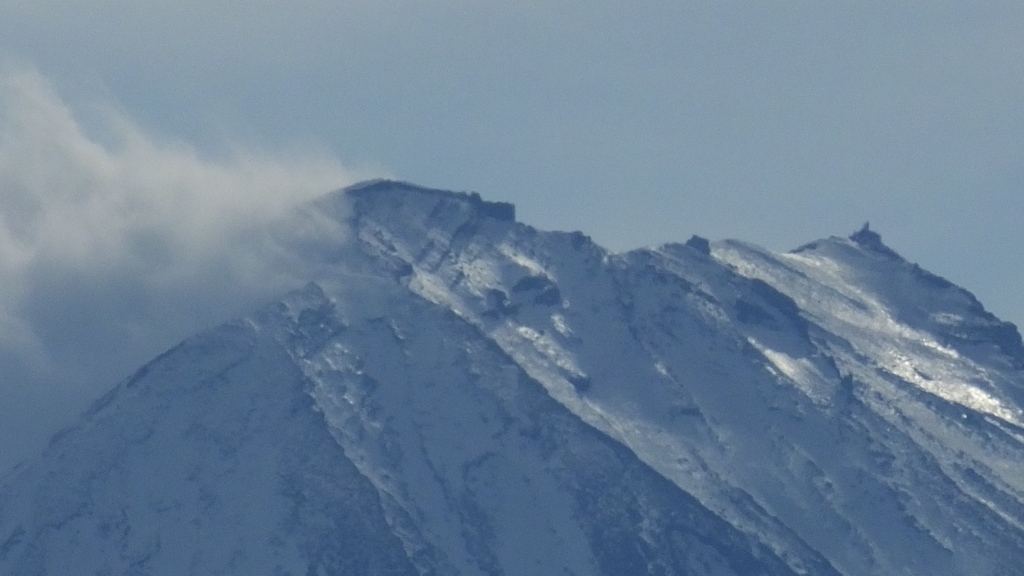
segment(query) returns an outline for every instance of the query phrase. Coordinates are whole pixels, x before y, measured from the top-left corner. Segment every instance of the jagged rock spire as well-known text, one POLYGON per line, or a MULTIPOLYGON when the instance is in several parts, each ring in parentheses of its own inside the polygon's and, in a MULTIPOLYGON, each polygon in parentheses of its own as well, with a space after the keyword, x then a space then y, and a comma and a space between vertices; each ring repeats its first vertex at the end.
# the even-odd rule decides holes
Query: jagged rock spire
POLYGON ((870 229, 870 222, 865 222, 861 229, 848 238, 863 248, 896 258, 902 259, 897 253, 884 244, 880 235, 876 232, 870 229))

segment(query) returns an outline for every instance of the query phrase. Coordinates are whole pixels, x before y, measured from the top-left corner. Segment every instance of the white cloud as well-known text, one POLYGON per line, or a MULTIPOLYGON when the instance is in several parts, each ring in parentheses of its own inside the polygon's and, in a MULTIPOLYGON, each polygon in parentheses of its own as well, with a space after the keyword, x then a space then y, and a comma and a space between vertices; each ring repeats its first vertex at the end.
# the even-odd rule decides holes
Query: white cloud
MULTIPOLYGON (((325 154, 276 155, 237 148, 219 158, 206 157, 185 143, 152 137, 109 105, 100 116, 105 120, 91 134, 45 79, 32 70, 8 70, 0 76, 0 404, 0 444, 11 446, 12 422, 19 404, 65 398, 65 406, 50 407, 51 414, 62 415, 157 353, 195 331, 241 311, 301 280, 290 276, 282 253, 263 231, 265 227, 302 202, 353 182, 357 177, 325 154)), ((320 233, 343 234, 343 230, 331 229, 320 233)))

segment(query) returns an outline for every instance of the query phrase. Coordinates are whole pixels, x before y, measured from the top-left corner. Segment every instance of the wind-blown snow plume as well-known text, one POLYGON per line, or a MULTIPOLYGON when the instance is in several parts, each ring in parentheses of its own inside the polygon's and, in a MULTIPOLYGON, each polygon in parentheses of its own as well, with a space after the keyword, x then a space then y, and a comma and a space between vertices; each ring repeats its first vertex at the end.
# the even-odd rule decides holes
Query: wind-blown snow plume
MULTIPOLYGON (((0 77, 0 278, 0 423, 0 443, 16 446, 25 427, 41 426, 39 416, 23 417, 27 403, 54 402, 55 419, 138 364, 200 328, 223 319, 289 284, 289 265, 262 230, 302 201, 354 182, 355 176, 326 154, 283 157, 236 148, 222 158, 210 159, 183 143, 153 137, 112 107, 105 107, 97 136, 81 124, 73 111, 38 72, 6 70, 0 77)), ((331 229, 320 233, 343 234, 343 230, 331 229)))

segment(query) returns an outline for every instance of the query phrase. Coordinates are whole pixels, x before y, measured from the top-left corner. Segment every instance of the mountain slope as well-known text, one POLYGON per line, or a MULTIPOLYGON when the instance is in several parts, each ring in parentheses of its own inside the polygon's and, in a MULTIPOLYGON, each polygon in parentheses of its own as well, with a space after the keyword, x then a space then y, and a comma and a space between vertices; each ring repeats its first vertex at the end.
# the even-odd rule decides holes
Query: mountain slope
POLYGON ((247 318, 197 336, 153 362, 108 395, 78 425, 54 440, 44 457, 11 477, 0 492, 0 572, 23 574, 943 574, 1014 575, 1024 560, 1024 351, 1016 328, 989 315, 969 293, 904 261, 868 229, 779 254, 738 242, 688 242, 612 255, 581 233, 541 232, 515 221, 512 205, 382 180, 330 195, 315 205, 321 217, 344 219, 351 232, 348 243, 301 246, 315 273, 307 287, 247 318))

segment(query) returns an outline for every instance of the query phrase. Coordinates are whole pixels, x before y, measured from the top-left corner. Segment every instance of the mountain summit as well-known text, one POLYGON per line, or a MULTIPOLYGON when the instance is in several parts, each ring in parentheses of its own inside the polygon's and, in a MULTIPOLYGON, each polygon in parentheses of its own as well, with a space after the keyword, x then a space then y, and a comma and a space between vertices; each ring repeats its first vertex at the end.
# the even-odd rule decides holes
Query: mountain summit
POLYGON ((703 238, 618 254, 608 252, 582 233, 543 232, 516 221, 513 205, 398 182, 374 181, 331 194, 312 205, 317 216, 341 221, 351 231, 345 241, 297 247, 311 264, 310 283, 249 316, 194 336, 140 369, 92 407, 76 426, 57 435, 41 458, 18 469, 0 488, 0 573, 24 575, 556 575, 1017 575, 1024 562, 1024 350, 1017 328, 990 315, 970 293, 904 260, 867 227, 848 238, 832 237, 780 254, 738 241, 709 242, 703 238))

